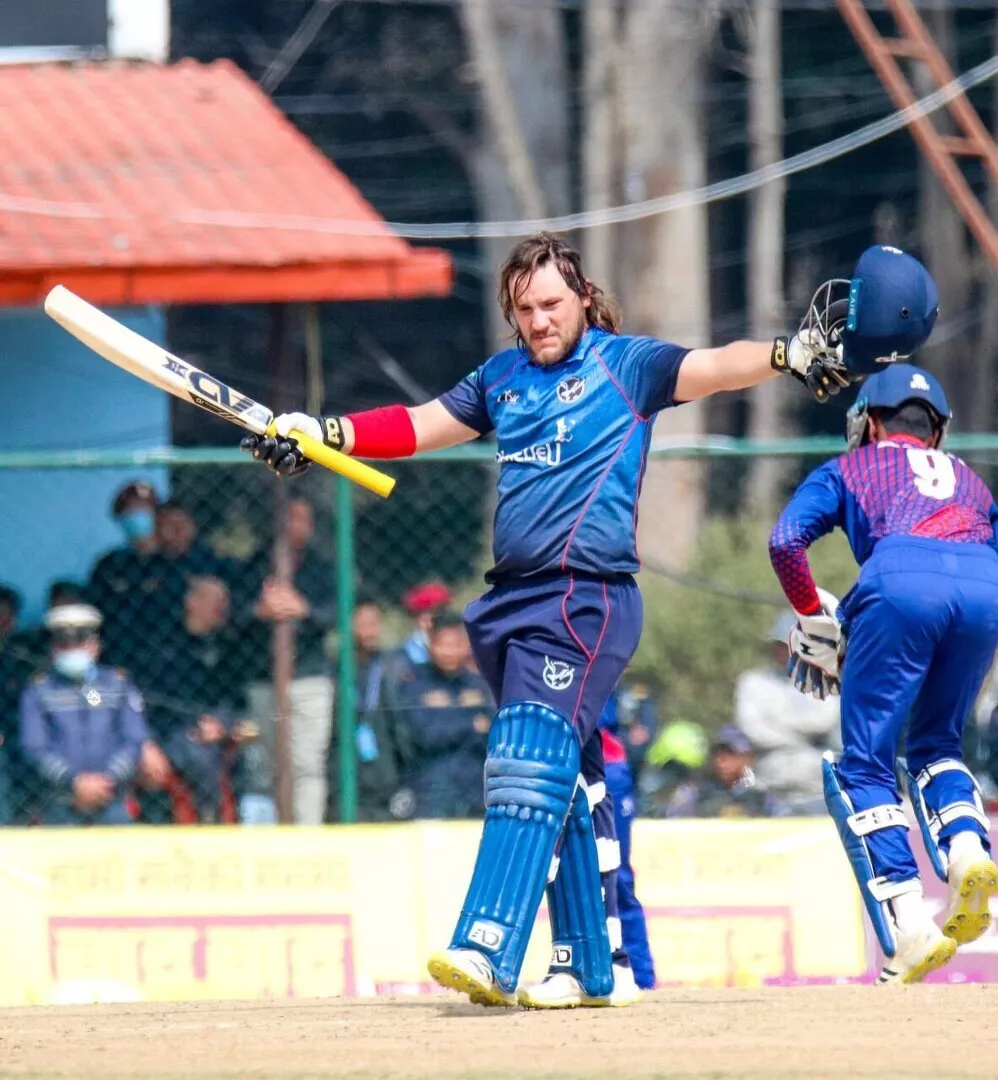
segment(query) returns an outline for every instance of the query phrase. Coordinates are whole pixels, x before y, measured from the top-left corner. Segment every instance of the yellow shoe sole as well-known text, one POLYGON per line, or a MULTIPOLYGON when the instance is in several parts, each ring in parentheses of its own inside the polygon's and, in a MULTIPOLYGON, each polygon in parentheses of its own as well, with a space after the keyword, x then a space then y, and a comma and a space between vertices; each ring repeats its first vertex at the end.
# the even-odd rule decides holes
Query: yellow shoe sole
POLYGON ((905 984, 914 984, 922 982, 928 974, 942 967, 952 959, 958 949, 955 941, 949 938, 944 938, 925 958, 902 977, 901 982, 905 984))
POLYGON ((452 963, 446 953, 434 953, 429 960, 426 968, 437 985, 466 994, 473 1004, 489 1007, 514 1007, 518 1004, 515 995, 506 996, 502 991, 475 978, 452 963))
POLYGON ((990 897, 998 892, 998 866, 992 860, 986 859, 972 864, 964 874, 959 887, 960 902, 958 908, 945 922, 942 929, 944 934, 961 946, 976 940, 988 930, 993 920, 989 907, 990 897))

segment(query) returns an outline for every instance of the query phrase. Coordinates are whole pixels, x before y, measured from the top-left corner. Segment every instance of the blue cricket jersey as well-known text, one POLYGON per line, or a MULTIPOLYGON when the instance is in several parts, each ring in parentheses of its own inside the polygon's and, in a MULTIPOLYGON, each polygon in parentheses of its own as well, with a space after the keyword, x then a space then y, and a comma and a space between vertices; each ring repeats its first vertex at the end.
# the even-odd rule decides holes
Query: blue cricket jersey
POLYGON ((498 494, 493 537, 494 566, 485 577, 490 582, 554 572, 580 571, 602 576, 634 573, 639 567, 636 548, 637 505, 655 413, 674 404, 674 390, 681 362, 689 350, 650 338, 615 335, 595 328, 587 329, 572 355, 552 366, 535 365, 525 350, 513 349, 496 354, 439 399, 458 421, 484 435, 494 430, 497 436, 498 494))
POLYGON ((985 482, 961 460, 943 451, 928 449, 923 442, 911 436, 898 435, 855 449, 819 467, 801 484, 775 525, 770 540, 771 561, 787 597, 798 612, 813 613, 820 606, 805 552, 813 541, 839 527, 844 530, 858 565, 868 562, 879 540, 889 536, 927 537, 962 544, 997 544, 998 508, 985 482))

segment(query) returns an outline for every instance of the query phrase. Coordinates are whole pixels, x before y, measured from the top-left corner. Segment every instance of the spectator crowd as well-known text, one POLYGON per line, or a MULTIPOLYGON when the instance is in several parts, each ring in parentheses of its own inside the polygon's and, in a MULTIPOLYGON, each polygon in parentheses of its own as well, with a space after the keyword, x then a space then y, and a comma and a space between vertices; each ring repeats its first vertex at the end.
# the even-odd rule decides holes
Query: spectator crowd
MULTIPOLYGON (((288 745, 294 821, 308 825, 338 820, 340 802, 340 730, 336 686, 334 566, 316 542, 313 507, 302 497, 288 502, 285 529, 291 564, 290 581, 273 575, 270 550, 241 560, 221 556, 201 539, 195 517, 176 501, 160 501, 151 485, 133 482, 118 493, 111 510, 125 543, 97 560, 86 582, 56 581, 50 586, 47 613, 39 626, 20 625, 21 599, 12 587, 0 585, 0 825, 59 824, 274 823, 277 742, 271 641, 275 626, 292 624, 294 645, 288 745)), ((352 615, 355 668, 357 809, 359 821, 479 817, 483 813, 482 768, 494 703, 474 663, 460 614, 447 587, 433 582, 411 588, 400 600, 411 626, 398 646, 385 646, 384 610, 373 598, 358 595, 352 615)), ((607 708, 616 765, 629 768, 635 814, 662 818, 823 814, 820 756, 839 749, 838 699, 822 702, 799 695, 786 679, 786 640, 793 616, 778 617, 759 652, 759 664, 738 678, 729 720, 715 732, 669 715, 664 690, 625 677, 607 708)), ((998 799, 998 683, 996 678, 985 689, 967 739, 968 760, 990 798, 998 799)))

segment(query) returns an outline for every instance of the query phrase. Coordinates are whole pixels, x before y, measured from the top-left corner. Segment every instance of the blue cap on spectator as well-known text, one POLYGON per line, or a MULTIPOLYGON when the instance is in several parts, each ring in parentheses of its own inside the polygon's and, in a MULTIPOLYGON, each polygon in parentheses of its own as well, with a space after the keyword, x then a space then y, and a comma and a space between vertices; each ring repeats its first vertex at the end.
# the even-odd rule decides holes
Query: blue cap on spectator
POLYGON ((938 314, 938 293, 932 276, 917 259, 895 247, 878 245, 864 251, 857 263, 850 284, 846 327, 841 333, 846 367, 855 374, 871 374, 885 364, 910 357, 930 336, 938 314))
POLYGON ((726 749, 738 754, 750 753, 753 749, 751 742, 742 730, 733 724, 729 724, 722 727, 714 736, 711 741, 711 750, 726 749))

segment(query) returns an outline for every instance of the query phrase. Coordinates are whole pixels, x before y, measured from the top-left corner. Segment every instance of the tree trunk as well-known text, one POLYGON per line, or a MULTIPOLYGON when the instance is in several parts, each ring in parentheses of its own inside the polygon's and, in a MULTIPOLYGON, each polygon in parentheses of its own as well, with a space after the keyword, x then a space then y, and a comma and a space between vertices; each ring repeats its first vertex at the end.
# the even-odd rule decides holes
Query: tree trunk
MULTIPOLYGON (((587 211, 599 210, 615 205, 618 186, 613 164, 617 160, 616 87, 616 56, 618 44, 618 29, 614 0, 586 0, 583 16, 583 29, 585 62, 584 83, 583 176, 583 208, 587 211)), ((602 226, 584 231, 583 246, 587 275, 607 293, 614 293, 614 230, 612 226, 602 226)))
MULTIPOLYGON (((748 298, 750 335, 755 340, 765 340, 786 331, 783 274, 785 179, 771 181, 752 192, 749 199, 748 248, 748 298)), ((755 170, 782 160, 783 114, 781 92, 781 8, 779 0, 751 0, 749 55, 749 106, 750 169, 755 170)), ((788 380, 776 378, 751 390, 748 435, 754 439, 770 439, 789 433, 784 413, 788 380)), ((780 458, 760 458, 754 462, 749 474, 748 503, 752 512, 768 513, 776 506, 787 470, 780 458)))
MULTIPOLYGON (((517 220, 567 212, 569 205, 569 152, 567 68, 561 13, 556 7, 524 5, 521 0, 463 0, 461 11, 463 28, 480 86, 481 132, 471 153, 470 172, 475 186, 480 217, 484 220, 517 220)), ((496 348, 508 346, 508 331, 495 304, 495 271, 508 251, 508 241, 482 241, 482 252, 486 262, 485 286, 491 344, 496 348)))
MULTIPOLYGON (((630 202, 702 186, 706 178, 705 143, 701 111, 702 31, 695 10, 677 0, 661 0, 654 4, 635 0, 626 15, 620 88, 624 143, 623 166, 630 202)), ((620 286, 626 301, 625 318, 628 331, 651 335, 694 348, 710 345, 707 213, 703 206, 663 214, 622 228, 620 286)), ((645 554, 671 566, 684 563, 698 534, 704 507, 704 467, 695 461, 650 460, 642 493, 639 544, 645 554)), ((703 403, 692 403, 662 413, 655 426, 654 437, 684 441, 702 434, 703 403)))

